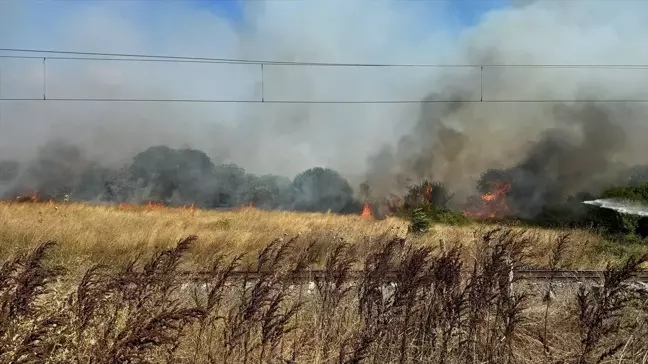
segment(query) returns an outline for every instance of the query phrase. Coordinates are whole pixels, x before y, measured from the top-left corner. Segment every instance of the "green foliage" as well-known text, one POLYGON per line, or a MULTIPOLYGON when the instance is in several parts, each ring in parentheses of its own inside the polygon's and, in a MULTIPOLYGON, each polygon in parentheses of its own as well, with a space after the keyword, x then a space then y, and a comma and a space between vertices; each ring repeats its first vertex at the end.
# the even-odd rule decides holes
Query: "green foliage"
POLYGON ((411 223, 409 228, 413 233, 418 234, 428 232, 430 224, 430 220, 425 211, 421 208, 417 208, 412 212, 411 223))
POLYGON ((400 216, 406 216, 412 220, 411 230, 415 232, 423 232, 427 230, 427 226, 432 222, 453 225, 461 225, 471 222, 463 213, 451 210, 447 205, 453 196, 448 191, 444 185, 438 182, 431 182, 426 180, 419 184, 411 186, 404 200, 402 211, 400 211, 400 216))
POLYGON ((463 225, 467 224, 472 221, 462 213, 445 208, 432 208, 429 212, 430 219, 435 222, 451 225, 463 225))
POLYGON ((627 200, 642 203, 648 203, 648 183, 644 183, 636 186, 620 187, 614 187, 604 191, 602 194, 601 198, 613 198, 627 200))
MULTIPOLYGON (((629 238, 632 240, 638 237, 644 238, 648 236, 648 219, 637 215, 619 213, 613 210, 600 208, 590 209, 587 217, 589 222, 593 225, 600 228, 609 234, 629 238)), ((615 187, 609 188, 602 193, 600 198, 608 198, 624 200, 648 204, 648 182, 637 186, 615 187)))

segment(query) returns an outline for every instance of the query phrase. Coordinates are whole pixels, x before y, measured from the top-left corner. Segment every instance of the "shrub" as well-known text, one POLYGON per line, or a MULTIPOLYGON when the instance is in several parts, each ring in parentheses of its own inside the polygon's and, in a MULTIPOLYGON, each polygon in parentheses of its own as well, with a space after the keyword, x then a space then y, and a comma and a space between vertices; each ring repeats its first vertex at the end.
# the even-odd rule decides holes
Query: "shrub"
POLYGON ((421 233, 428 232, 430 224, 430 219, 422 208, 418 208, 413 211, 411 219, 410 230, 411 231, 416 234, 421 233))
POLYGON ((336 171, 326 168, 316 167, 303 172, 296 176, 293 182, 294 198, 294 209, 298 211, 323 212, 330 210, 337 213, 342 213, 359 212, 362 207, 353 197, 353 190, 350 184, 336 171))
MULTIPOLYGON (((648 219, 637 215, 620 213, 611 209, 598 208, 594 209, 590 209, 587 218, 591 224, 600 228, 609 234, 630 236, 635 235, 642 237, 648 237, 648 219)), ((618 199, 640 203, 648 204, 648 183, 635 186, 619 187, 613 187, 603 191, 600 198, 618 199)))

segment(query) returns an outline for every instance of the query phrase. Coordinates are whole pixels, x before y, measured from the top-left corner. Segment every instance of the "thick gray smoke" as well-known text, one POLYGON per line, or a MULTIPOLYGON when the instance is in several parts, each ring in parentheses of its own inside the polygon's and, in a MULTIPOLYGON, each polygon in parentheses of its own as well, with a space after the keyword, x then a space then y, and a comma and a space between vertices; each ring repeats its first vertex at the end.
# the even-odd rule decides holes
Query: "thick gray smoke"
POLYGON ((297 175, 294 180, 274 175, 257 176, 234 164, 215 165, 205 153, 194 149, 175 149, 164 146, 155 146, 137 154, 130 163, 119 169, 111 169, 84 159, 84 152, 78 147, 54 140, 41 148, 35 161, 30 162, 20 174, 20 163, 6 162, 0 164, 0 183, 5 186, 0 198, 16 198, 20 201, 35 196, 40 200, 55 200, 90 201, 96 203, 128 203, 143 204, 148 202, 161 203, 174 206, 191 205, 201 208, 235 208, 250 204, 257 208, 345 213, 358 213, 362 206, 354 197, 352 188, 346 180, 332 169, 312 168, 297 175))
MULTIPOLYGON (((262 85, 259 66, 202 64, 53 60, 47 64, 47 97, 118 98, 181 98, 245 100, 279 100, 355 101, 406 100, 451 101, 502 101, 497 103, 353 104, 225 104, 1 102, 0 107, 0 160, 19 161, 21 168, 6 163, 3 175, 21 177, 38 158, 39 149, 54 138, 82 147, 81 163, 114 170, 131 163, 132 157, 154 145, 205 151, 215 166, 233 162, 258 175, 270 174, 291 177, 314 166, 330 167, 340 172, 354 187, 366 180, 375 198, 401 192, 411 183, 426 178, 439 181, 458 193, 455 202, 473 193, 479 176, 490 167, 515 172, 526 197, 520 199, 520 208, 532 210, 547 199, 560 198, 575 191, 595 189, 614 177, 619 167, 645 163, 648 105, 639 103, 507 102, 542 100, 611 100, 648 99, 648 69, 495 67, 421 68, 266 66, 262 85)), ((153 53, 296 61, 380 63, 514 64, 648 64, 648 3, 637 1, 516 2, 513 6, 487 12, 474 26, 462 28, 450 23, 444 2, 354 1, 253 1, 246 4, 242 21, 236 23, 185 2, 161 3, 145 23, 135 15, 151 10, 142 2, 102 2, 68 6, 61 16, 44 23, 30 12, 59 2, 36 6, 15 2, 0 2, 0 44, 18 47, 53 48, 106 52, 153 53)), ((1 97, 42 97, 42 60, 2 60, 1 97)))
MULTIPOLYGON (((497 103, 430 103, 422 106, 418 122, 391 150, 385 148, 371 160, 369 183, 379 195, 402 190, 403 186, 425 178, 439 181, 462 195, 454 200, 459 203, 475 192, 475 180, 480 193, 489 192, 488 181, 500 180, 511 184, 509 199, 515 214, 524 217, 534 217, 548 206, 560 203, 581 192, 595 193, 615 182, 626 168, 645 162, 648 108, 646 103, 628 103, 623 100, 647 100, 648 69, 634 69, 563 67, 544 68, 524 67, 486 67, 483 72, 483 90, 467 87, 469 78, 453 77, 444 94, 433 93, 428 98, 460 101, 481 99, 497 103)), ((624 2, 629 8, 634 8, 634 15, 600 2, 533 2, 516 8, 491 14, 462 40, 463 62, 474 64, 553 64, 557 65, 600 64, 648 64, 648 51, 640 22, 648 19, 646 3, 624 2), (622 25, 619 18, 629 22, 622 25)))

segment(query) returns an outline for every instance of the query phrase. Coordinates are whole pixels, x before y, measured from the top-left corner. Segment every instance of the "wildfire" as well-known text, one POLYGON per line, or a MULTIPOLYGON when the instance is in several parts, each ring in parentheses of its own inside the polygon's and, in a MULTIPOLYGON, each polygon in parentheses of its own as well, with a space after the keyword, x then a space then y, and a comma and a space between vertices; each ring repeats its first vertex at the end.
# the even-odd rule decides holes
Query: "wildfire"
POLYGON ((372 213, 370 205, 366 202, 365 201, 363 209, 360 215, 362 217, 371 217, 372 215, 372 213))
POLYGON ((163 209, 166 207, 163 202, 158 202, 156 203, 149 201, 146 206, 146 208, 150 210, 163 209))
POLYGON ((253 202, 249 202, 248 204, 241 205, 238 207, 238 211, 243 212, 254 209, 254 207, 253 202))
POLYGON ((507 195, 510 189, 510 184, 502 181, 495 181, 490 183, 491 187, 491 191, 480 196, 477 204, 473 207, 464 211, 464 214, 471 217, 479 219, 492 219, 505 217, 509 212, 509 207, 506 200, 507 195))

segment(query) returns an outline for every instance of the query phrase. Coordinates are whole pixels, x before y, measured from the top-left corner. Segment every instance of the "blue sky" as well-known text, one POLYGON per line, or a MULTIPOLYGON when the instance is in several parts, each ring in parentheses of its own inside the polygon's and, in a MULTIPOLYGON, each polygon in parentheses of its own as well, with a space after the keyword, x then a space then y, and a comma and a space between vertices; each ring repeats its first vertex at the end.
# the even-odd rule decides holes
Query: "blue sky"
MULTIPOLYGON (((245 1, 260 1, 258 0, 146 0, 142 1, 120 0, 12 0, 1 4, 0 13, 4 10, 5 14, 0 14, 0 43, 8 47, 17 47, 19 42, 21 47, 39 47, 49 39, 58 39, 61 31, 58 25, 77 9, 90 3, 112 5, 122 3, 129 4, 120 11, 120 6, 110 8, 118 12, 121 18, 149 29, 167 28, 165 21, 160 15, 161 3, 191 7, 202 10, 206 9, 222 18, 229 19, 234 26, 243 25, 245 1), (13 14, 7 14, 9 8, 14 8, 13 14)), ((510 0, 392 0, 406 6, 415 5, 417 9, 423 9, 421 16, 426 20, 425 9, 429 9, 430 23, 438 15, 439 9, 443 9, 443 21, 450 32, 458 32, 477 23, 482 15, 491 10, 506 7, 510 0)), ((326 0, 267 0, 276 2, 311 1, 328 1, 326 0)), ((421 33, 426 33, 423 28, 421 33)))
MULTIPOLYGON (((478 22, 481 15, 491 10, 508 6, 509 0, 394 0, 397 1, 414 1, 429 4, 431 9, 431 5, 437 5, 441 2, 446 4, 449 14, 455 18, 461 26, 471 26, 478 22)), ((242 20, 242 4, 244 0, 188 0, 194 2, 196 6, 207 8, 216 13, 228 17, 234 22, 242 20)), ((297 0, 270 0, 273 1, 299 1, 297 0)), ((256 0, 247 0, 251 2, 256 0)))

